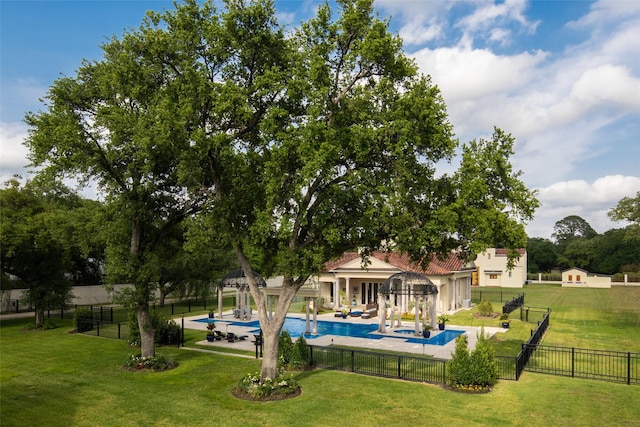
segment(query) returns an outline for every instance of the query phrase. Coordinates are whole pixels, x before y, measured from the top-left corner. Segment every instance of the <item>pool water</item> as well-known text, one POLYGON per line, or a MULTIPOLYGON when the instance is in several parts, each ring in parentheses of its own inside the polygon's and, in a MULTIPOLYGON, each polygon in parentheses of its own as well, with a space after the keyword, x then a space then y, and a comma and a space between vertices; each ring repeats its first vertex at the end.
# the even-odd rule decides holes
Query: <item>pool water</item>
MULTIPOLYGON (((465 332, 457 330, 445 330, 428 339, 417 337, 396 336, 373 334, 378 328, 378 324, 358 324, 347 322, 317 321, 317 334, 306 334, 306 321, 300 318, 286 317, 282 330, 287 330, 293 339, 303 335, 307 337, 317 337, 325 335, 347 336, 360 338, 375 339, 381 339, 387 337, 407 340, 405 342, 443 346, 465 332)), ((258 334, 260 330, 259 321, 241 322, 232 321, 230 322, 223 320, 219 322, 234 326, 242 326, 256 329, 249 331, 253 334, 258 334)), ((203 318, 194 321, 204 323, 213 322, 218 322, 218 320, 203 318)), ((414 331, 407 329, 405 330, 391 330, 402 334, 400 335, 406 335, 414 331)), ((310 320, 309 330, 313 330, 313 321, 310 320)))
POLYGON ((460 335, 464 333, 464 331, 456 330, 444 330, 436 335, 429 338, 428 339, 415 337, 407 339, 407 342, 422 344, 443 346, 456 338, 460 335))

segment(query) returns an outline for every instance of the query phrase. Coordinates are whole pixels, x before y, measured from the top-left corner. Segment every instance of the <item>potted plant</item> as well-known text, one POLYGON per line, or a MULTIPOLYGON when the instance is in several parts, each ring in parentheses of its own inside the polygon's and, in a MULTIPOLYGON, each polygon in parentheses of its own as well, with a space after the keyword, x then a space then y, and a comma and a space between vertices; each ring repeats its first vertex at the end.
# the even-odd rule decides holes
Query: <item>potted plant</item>
POLYGON ((502 328, 508 329, 510 325, 510 322, 508 318, 508 314, 507 313, 503 313, 500 317, 501 323, 502 328))
POLYGON ((432 332, 430 332, 432 328, 431 327, 429 324, 424 324, 423 327, 422 334, 424 338, 429 338, 431 333, 432 332))
POLYGON ((444 330, 446 322, 448 322, 449 319, 448 318, 445 314, 443 314, 438 317, 438 329, 440 330, 444 330))
POLYGON ((208 342, 213 342, 215 339, 215 328, 216 330, 215 322, 209 322, 207 325, 207 333, 206 338, 208 342))

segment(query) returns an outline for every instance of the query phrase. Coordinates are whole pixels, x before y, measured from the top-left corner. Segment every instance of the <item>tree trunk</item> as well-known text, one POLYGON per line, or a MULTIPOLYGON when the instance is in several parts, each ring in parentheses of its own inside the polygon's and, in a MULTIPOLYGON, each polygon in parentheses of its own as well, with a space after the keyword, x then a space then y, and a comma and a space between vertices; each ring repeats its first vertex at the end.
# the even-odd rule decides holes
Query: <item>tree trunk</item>
POLYGON ((155 333, 148 305, 139 305, 137 311, 137 316, 140 333, 140 337, 141 355, 144 357, 155 357, 155 339, 154 341, 155 333))
POLYGON ((240 246, 236 246, 236 254, 248 280, 251 293, 256 304, 260 323, 263 334, 264 350, 261 371, 261 382, 266 378, 273 379, 277 377, 278 369, 278 339, 286 318, 287 313, 298 289, 302 286, 302 283, 294 283, 292 278, 285 276, 273 319, 269 319, 266 304, 266 298, 255 282, 253 278, 251 266, 245 254, 240 246))
POLYGON ((165 287, 161 285, 159 288, 159 299, 158 304, 159 302, 159 307, 164 307, 165 305, 166 292, 164 288, 165 287))
POLYGON ((35 322, 36 326, 40 326, 44 324, 44 309, 43 309, 36 307, 35 312, 35 322))

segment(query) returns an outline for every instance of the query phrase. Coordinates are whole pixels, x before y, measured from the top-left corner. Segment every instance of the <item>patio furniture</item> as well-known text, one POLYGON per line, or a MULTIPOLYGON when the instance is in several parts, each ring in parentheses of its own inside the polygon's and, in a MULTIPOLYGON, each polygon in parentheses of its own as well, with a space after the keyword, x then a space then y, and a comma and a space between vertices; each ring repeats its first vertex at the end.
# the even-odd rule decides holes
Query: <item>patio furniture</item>
POLYGON ((244 341, 247 337, 248 339, 248 335, 237 335, 231 332, 228 332, 226 338, 228 342, 244 341))

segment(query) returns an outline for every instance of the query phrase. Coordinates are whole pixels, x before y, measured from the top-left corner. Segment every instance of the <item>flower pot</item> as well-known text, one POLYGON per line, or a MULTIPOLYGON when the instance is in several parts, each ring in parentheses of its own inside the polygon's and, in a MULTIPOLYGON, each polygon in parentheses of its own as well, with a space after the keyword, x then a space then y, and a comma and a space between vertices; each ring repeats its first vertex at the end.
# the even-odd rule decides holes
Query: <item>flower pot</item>
POLYGON ((510 325, 510 323, 508 322, 502 322, 501 327, 502 325, 502 328, 508 329, 510 325))
POLYGON ((442 331, 443 330, 445 329, 445 323, 438 323, 438 329, 442 331))
POLYGON ((429 338, 430 336, 430 331, 428 330, 424 330, 422 333, 423 337, 425 338, 429 338))
POLYGON ((208 342, 213 342, 215 338, 214 335, 207 335, 206 338, 208 342))

